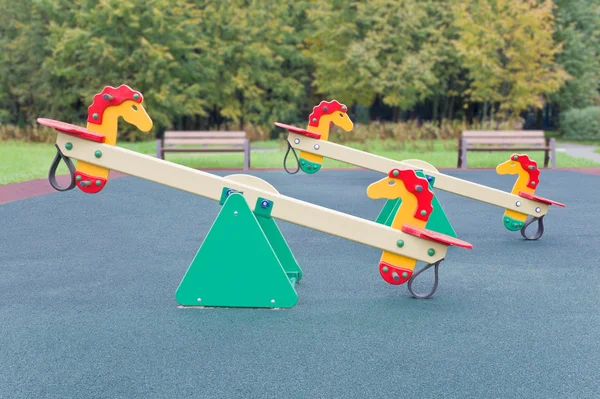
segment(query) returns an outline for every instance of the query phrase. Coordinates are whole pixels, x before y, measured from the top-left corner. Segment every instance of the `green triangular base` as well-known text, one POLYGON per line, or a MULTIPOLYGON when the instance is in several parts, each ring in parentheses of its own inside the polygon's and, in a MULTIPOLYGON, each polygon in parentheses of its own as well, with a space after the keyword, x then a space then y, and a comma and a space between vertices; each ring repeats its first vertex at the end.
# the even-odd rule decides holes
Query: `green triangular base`
MULTIPOLYGON (((452 237, 457 238, 457 235, 450 222, 435 193, 432 202, 433 210, 425 227, 426 229, 438 232, 452 237)), ((391 226, 394 217, 401 204, 401 199, 395 199, 391 200, 387 200, 382 210, 378 216, 376 222, 387 226, 391 226)), ((416 171, 416 174, 420 177, 425 177, 422 171, 416 171)), ((433 193, 433 185, 430 180, 429 185, 433 193)))
POLYGON ((296 292, 257 218, 251 210, 242 194, 234 193, 228 197, 214 223, 176 291, 176 300, 183 306, 231 307, 274 308, 291 308, 297 303, 298 297, 296 292))

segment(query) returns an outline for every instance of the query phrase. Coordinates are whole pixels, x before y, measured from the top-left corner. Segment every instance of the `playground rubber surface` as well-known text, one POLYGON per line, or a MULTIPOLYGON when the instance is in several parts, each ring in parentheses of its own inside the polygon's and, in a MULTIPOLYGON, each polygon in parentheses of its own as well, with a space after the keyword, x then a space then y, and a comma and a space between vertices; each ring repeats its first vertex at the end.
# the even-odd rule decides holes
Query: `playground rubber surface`
MULTIPOLYGON (((600 176, 575 172, 543 170, 537 195, 565 203, 568 208, 551 207, 545 220, 546 232, 539 241, 528 242, 502 226, 502 209, 444 192, 436 192, 460 239, 473 243, 473 250, 451 248, 440 269, 440 285, 432 300, 412 299, 405 286, 388 286, 377 273, 380 250, 277 220, 305 275, 297 288, 300 300, 295 308, 283 310, 227 309, 180 309, 173 295, 220 208, 217 202, 129 176, 111 180, 102 192, 91 196, 76 190, 7 203, 0 206, 0 398, 526 398, 598 398, 600 393, 600 276, 599 260, 600 176)), ((374 221, 384 202, 368 199, 365 187, 383 176, 369 171, 323 171, 312 176, 271 171, 251 173, 268 181, 284 194, 374 221)), ((515 176, 498 176, 492 171, 451 171, 447 174, 508 191, 512 188, 515 176)), ((433 276, 429 270, 415 285, 423 291, 433 276)), ((227 253, 236 248, 223 248, 223 263, 227 265, 227 253)))

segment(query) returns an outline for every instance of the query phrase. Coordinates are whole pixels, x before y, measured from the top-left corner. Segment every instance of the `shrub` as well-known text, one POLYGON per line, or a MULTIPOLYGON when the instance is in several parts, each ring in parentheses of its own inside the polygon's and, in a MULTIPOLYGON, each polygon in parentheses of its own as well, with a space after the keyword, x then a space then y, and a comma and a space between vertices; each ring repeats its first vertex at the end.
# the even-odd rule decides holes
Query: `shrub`
POLYGON ((600 140, 600 107, 588 107, 581 109, 571 109, 563 113, 560 122, 560 130, 563 138, 571 140, 600 140))
POLYGON ((0 141, 13 140, 32 142, 38 142, 51 143, 56 140, 56 131, 53 129, 39 125, 21 127, 13 125, 4 124, 0 126, 0 141))

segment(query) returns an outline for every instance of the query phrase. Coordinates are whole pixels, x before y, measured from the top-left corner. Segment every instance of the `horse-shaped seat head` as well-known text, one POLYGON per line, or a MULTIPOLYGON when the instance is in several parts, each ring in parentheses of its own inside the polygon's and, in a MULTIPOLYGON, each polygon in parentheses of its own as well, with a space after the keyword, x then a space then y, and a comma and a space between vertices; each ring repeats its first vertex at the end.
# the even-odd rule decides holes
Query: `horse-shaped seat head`
POLYGON ((432 207, 433 193, 429 187, 428 181, 424 178, 417 176, 414 170, 408 169, 404 170, 394 169, 389 172, 388 176, 370 185, 367 190, 367 195, 372 199, 379 199, 384 198, 389 200, 402 199, 402 204, 394 220, 395 223, 399 222, 414 225, 412 218, 421 220, 416 227, 424 228, 424 224, 428 219, 433 209, 432 207), (402 220, 396 220, 402 214, 402 220))
POLYGON ((313 112, 309 116, 309 130, 318 132, 322 135, 321 140, 327 140, 328 138, 329 128, 332 123, 347 132, 351 131, 353 128, 353 123, 347 113, 347 109, 346 105, 340 103, 336 100, 330 101, 323 101, 313 108, 313 112))
MULTIPOLYGON (((540 171, 535 160, 530 159, 528 155, 524 154, 512 154, 510 159, 497 166, 496 170, 498 174, 505 175, 519 175, 512 189, 511 193, 518 196, 520 192, 526 192, 530 194, 534 193, 539 184, 539 179, 540 171)), ((525 225, 527 215, 510 209, 506 209, 503 216, 503 224, 508 230, 515 231, 522 229, 525 225)))
POLYGON ((496 173, 503 175, 509 174, 510 175, 519 175, 518 179, 512 192, 518 195, 518 191, 527 190, 535 190, 539 183, 539 179, 540 171, 535 160, 530 159, 527 154, 512 154, 510 159, 498 165, 496 169, 496 173))
POLYGON ((122 85, 116 88, 109 86, 105 87, 102 92, 95 95, 92 105, 88 109, 88 129, 105 135, 107 144, 116 144, 118 125, 118 118, 121 117, 127 122, 135 126, 143 132, 147 132, 152 129, 153 123, 142 104, 143 98, 142 93, 132 90, 128 85, 122 85))
MULTIPOLYGON (((152 129, 153 123, 142 104, 143 98, 142 93, 132 90, 127 84, 116 87, 107 86, 99 93, 94 96, 93 101, 88 110, 87 130, 104 136, 104 143, 110 145, 116 145, 117 140, 119 116, 127 122, 135 126, 143 132, 147 132, 152 129)), ((82 161, 78 161, 74 177, 77 182, 77 186, 84 192, 93 194, 102 190, 107 183, 109 172, 107 168, 82 161)))
MULTIPOLYGON (((328 141, 330 126, 333 124, 348 132, 353 129, 353 123, 347 113, 348 109, 346 105, 342 104, 336 100, 330 101, 321 101, 318 105, 313 108, 313 112, 309 116, 308 131, 320 134, 320 141, 328 141)), ((322 165, 323 157, 315 153, 301 151, 299 160, 301 169, 306 173, 311 174, 316 173, 322 165)))

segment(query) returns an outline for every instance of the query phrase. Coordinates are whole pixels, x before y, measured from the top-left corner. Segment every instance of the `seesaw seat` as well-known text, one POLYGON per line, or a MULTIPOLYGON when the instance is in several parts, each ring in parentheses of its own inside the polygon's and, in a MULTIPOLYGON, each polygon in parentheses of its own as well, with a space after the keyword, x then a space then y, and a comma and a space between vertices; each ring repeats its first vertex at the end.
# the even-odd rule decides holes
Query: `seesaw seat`
POLYGON ((67 123, 55 120, 43 118, 38 118, 37 122, 43 125, 51 127, 62 133, 63 133, 80 138, 100 143, 105 143, 105 136, 103 135, 92 132, 82 127, 67 123))
POLYGON ((407 225, 403 225, 401 230, 405 233, 424 239, 432 241, 441 243, 447 245, 452 245, 464 248, 471 249, 473 248, 472 244, 462 240, 439 233, 430 230, 417 228, 407 225))
POLYGON ((289 132, 302 135, 310 138, 319 139, 321 138, 321 135, 318 133, 311 132, 305 129, 300 128, 285 124, 277 122, 274 122, 275 126, 277 126, 288 130, 289 132))
POLYGON ((521 197, 535 201, 545 204, 550 205, 556 205, 561 207, 565 207, 565 205, 561 203, 548 199, 541 197, 525 192, 520 191, 518 195, 521 197))

